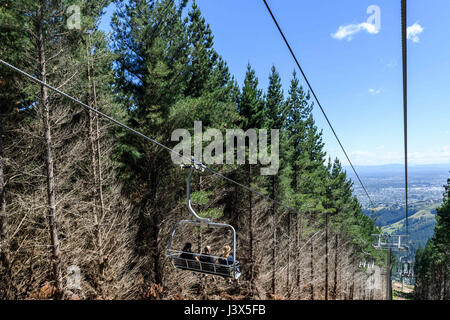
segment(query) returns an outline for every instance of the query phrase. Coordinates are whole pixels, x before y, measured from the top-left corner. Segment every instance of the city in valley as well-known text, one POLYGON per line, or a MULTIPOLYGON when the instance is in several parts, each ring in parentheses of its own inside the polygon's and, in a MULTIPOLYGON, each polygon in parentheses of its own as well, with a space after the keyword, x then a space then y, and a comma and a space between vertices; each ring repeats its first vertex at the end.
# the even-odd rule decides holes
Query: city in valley
MULTIPOLYGON (((405 180, 404 165, 396 165, 368 166, 357 167, 358 172, 367 189, 375 208, 372 208, 364 191, 353 174, 351 169, 347 168, 347 174, 354 182, 354 193, 363 207, 365 213, 376 218, 377 225, 382 227, 383 231, 394 234, 405 234, 405 180)), ((450 164, 444 165, 412 165, 408 167, 408 198, 410 239, 412 243, 413 254, 420 245, 424 246, 429 238, 433 235, 436 210, 442 203, 444 188, 450 169, 450 164)))

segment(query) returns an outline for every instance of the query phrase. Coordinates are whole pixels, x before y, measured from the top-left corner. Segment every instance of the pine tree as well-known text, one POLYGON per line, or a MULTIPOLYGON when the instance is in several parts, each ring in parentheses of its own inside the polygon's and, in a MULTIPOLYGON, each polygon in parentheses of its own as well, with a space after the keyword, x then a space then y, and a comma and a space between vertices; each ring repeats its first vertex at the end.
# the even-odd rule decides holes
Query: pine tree
MULTIPOLYGON (((13 284, 10 251, 9 231, 6 182, 7 172, 7 166, 5 160, 9 157, 5 154, 4 147, 5 145, 3 141, 4 129, 12 111, 20 107, 22 103, 26 98, 25 93, 16 91, 17 74, 12 72, 2 66, 0 69, 0 231, 0 244, 1 242, 0 259, 5 275, 2 279, 4 298, 12 300, 15 296, 15 288, 13 284)), ((21 31, 17 26, 24 20, 12 11, 7 1, 0 1, 0 41, 3 45, 0 50, 0 55, 11 64, 23 67, 23 52, 29 49, 29 43, 21 31)))
MULTIPOLYGON (((262 97, 262 92, 258 87, 258 80, 254 71, 249 62, 247 69, 242 90, 237 99, 237 109, 241 117, 240 127, 245 131, 251 129, 259 130, 264 120, 264 101, 262 97)), ((255 221, 257 220, 255 207, 258 199, 253 193, 249 192, 248 197, 241 199, 240 206, 248 209, 243 215, 247 217, 247 221, 243 224, 248 231, 246 235, 248 245, 247 249, 249 253, 246 262, 248 266, 248 277, 250 284, 250 290, 254 293, 256 279, 258 275, 257 270, 255 253, 256 249, 257 230, 255 221)), ((247 164, 239 173, 242 177, 247 176, 242 182, 249 186, 255 186, 254 177, 258 169, 258 165, 247 164)), ((246 148, 250 147, 246 141, 246 148)))
POLYGON ((312 109, 312 106, 309 102, 310 96, 304 92, 303 88, 299 85, 299 81, 294 70, 289 91, 289 96, 286 102, 286 106, 288 114, 286 120, 287 124, 286 125, 289 142, 287 143, 292 147, 289 151, 288 158, 286 159, 292 166, 292 188, 296 193, 298 190, 298 179, 300 167, 300 162, 301 156, 304 152, 303 148, 306 138, 306 121, 311 113, 312 109))
POLYGON ((449 234, 450 226, 450 179, 447 180, 447 185, 444 186, 445 191, 443 195, 443 203, 441 207, 437 208, 436 223, 434 234, 432 240, 438 252, 442 255, 441 259, 442 263, 447 263, 450 256, 450 232, 449 234))
MULTIPOLYGON (((285 114, 283 93, 281 87, 281 80, 275 66, 272 66, 271 73, 269 77, 269 85, 266 96, 265 119, 264 127, 270 129, 275 129, 282 130, 285 122, 285 114)), ((271 203, 270 215, 272 232, 272 258, 271 256, 272 271, 271 290, 274 295, 276 294, 276 272, 277 266, 278 232, 277 228, 278 220, 275 203, 271 203)), ((280 181, 277 175, 273 175, 269 178, 268 193, 272 199, 278 199, 279 185, 280 181)), ((280 153, 284 152, 282 146, 280 149, 280 153)))
POLYGON ((450 178, 447 183, 444 187, 445 191, 443 195, 443 203, 441 207, 437 208, 436 223, 433 237, 427 241, 425 248, 420 248, 416 253, 414 267, 414 271, 416 279, 415 292, 416 299, 447 300, 449 293, 449 282, 450 270, 449 266, 450 260, 450 239, 449 235, 450 227, 450 178))
MULTIPOLYGON (((136 129, 166 144, 169 139, 163 126, 170 109, 183 94, 187 76, 184 72, 185 65, 188 61, 188 39, 185 25, 181 18, 182 5, 178 7, 170 0, 160 2, 152 1, 135 0, 119 2, 120 8, 113 18, 113 23, 115 50, 118 57, 118 88, 122 95, 122 102, 128 106, 130 124, 136 129)), ((129 192, 133 194, 145 190, 139 197, 143 199, 135 203, 139 208, 139 229, 136 243, 138 255, 152 257, 152 261, 145 273, 150 274, 154 283, 162 283, 162 268, 160 262, 161 248, 160 244, 161 208, 158 197, 163 175, 167 174, 168 157, 166 153, 152 145, 127 133, 123 134, 123 175, 129 182, 129 192)))
POLYGON ((266 102, 266 107, 265 116, 266 120, 265 125, 267 128, 274 129, 282 129, 285 122, 286 114, 282 88, 281 87, 281 79, 278 72, 276 70, 275 66, 272 66, 271 71, 269 78, 269 86, 267 91, 266 102))
POLYGON ((242 122, 241 127, 245 130, 252 128, 261 128, 264 120, 264 102, 262 98, 262 91, 258 87, 258 80, 255 73, 254 69, 252 69, 250 63, 247 65, 247 69, 241 94, 239 98, 238 105, 238 111, 242 118, 242 122))
POLYGON ((213 49, 213 39, 212 32, 202 16, 199 8, 194 1, 191 9, 188 14, 189 18, 189 24, 187 28, 188 42, 189 40, 190 46, 189 61, 187 71, 188 78, 185 92, 185 96, 200 97, 207 86, 207 82, 210 78, 213 67, 216 64, 218 57, 217 53, 213 49))
MULTIPOLYGON (((171 145, 170 132, 177 128, 192 128, 195 120, 201 120, 204 128, 210 127, 223 128, 228 124, 238 119, 232 97, 234 88, 225 64, 214 51, 211 32, 201 15, 199 8, 194 3, 185 20, 181 17, 187 1, 183 1, 177 6, 170 0, 149 2, 141 0, 126 1, 120 2, 122 8, 113 19, 114 36, 118 58, 119 91, 128 107, 129 123, 136 129, 167 145, 171 145)), ((139 199, 135 204, 139 213, 139 229, 137 243, 137 253, 143 258, 151 255, 151 270, 146 270, 144 274, 150 274, 153 283, 162 283, 163 275, 161 260, 162 249, 160 232, 165 212, 169 210, 171 203, 178 201, 180 194, 171 194, 167 197, 162 188, 179 188, 181 181, 172 178, 176 175, 167 151, 125 133, 123 137, 123 175, 127 180, 130 194, 139 194, 139 199)))
MULTIPOLYGON (((22 219, 31 205, 24 200, 44 203, 45 197, 48 205, 47 214, 41 209, 27 215, 27 219, 38 226, 33 228, 26 224, 20 224, 16 232, 17 241, 25 241, 25 245, 13 252, 15 259, 22 262, 15 264, 17 278, 14 283, 21 295, 25 295, 43 284, 31 278, 25 289, 23 285, 27 260, 46 279, 51 280, 49 286, 49 297, 53 296, 53 288, 56 297, 61 298, 65 292, 62 281, 63 271, 77 254, 75 248, 81 248, 79 241, 85 237, 76 238, 77 232, 81 233, 86 229, 73 227, 85 223, 80 219, 74 219, 76 212, 85 210, 83 196, 92 189, 82 189, 81 184, 88 179, 83 175, 84 163, 83 152, 87 151, 82 139, 84 128, 84 110, 79 107, 74 108, 68 101, 43 86, 39 87, 28 82, 24 87, 14 83, 13 92, 22 92, 26 95, 20 100, 20 109, 14 115, 15 124, 8 127, 18 135, 28 137, 11 144, 12 158, 16 163, 15 167, 23 166, 9 185, 16 191, 10 202, 19 213, 15 219, 22 219), (47 240, 42 231, 46 229, 40 220, 48 216, 48 229, 50 236, 51 264, 45 251, 34 249, 34 243, 39 243, 47 240), (46 172, 46 183, 37 175, 38 169, 46 172), (52 266, 51 276, 47 276, 48 265, 52 266), (46 159, 46 165, 42 166, 42 159, 46 159), (18 156, 22 150, 27 150, 22 155, 18 156), (66 230, 73 230, 69 234, 66 230)), ((104 8, 110 1, 92 1, 81 5, 81 25, 83 30, 68 30, 66 10, 73 1, 34 1, 20 0, 9 4, 17 20, 9 19, 9 23, 21 31, 22 42, 26 44, 18 51, 23 52, 23 61, 18 61, 17 65, 32 74, 38 74, 39 78, 53 85, 58 84, 59 88, 73 96, 83 99, 87 82, 79 70, 85 70, 86 54, 85 35, 83 31, 94 29, 104 8)), ((104 95, 112 96, 112 90, 103 91, 103 85, 98 85, 99 101, 104 101, 104 95)), ((112 62, 102 66, 111 74, 112 62)), ((97 69, 98 74, 104 75, 105 69, 101 70, 97 69)), ((103 83, 109 87, 112 78, 103 83)), ((103 39, 103 48, 107 48, 106 40, 103 39)))
MULTIPOLYGON (((292 206, 296 206, 295 200, 296 195, 299 191, 300 166, 299 165, 304 154, 303 146, 306 139, 306 126, 305 121, 311 112, 312 108, 309 102, 310 97, 304 92, 294 70, 289 90, 289 94, 285 102, 286 114, 284 129, 282 136, 283 156, 283 167, 282 171, 284 184, 283 191, 284 199, 288 201, 292 206)), ((293 248, 300 248, 301 244, 302 224, 302 218, 300 214, 295 214, 293 222, 294 229, 293 232, 293 237, 291 237, 290 225, 292 224, 292 214, 288 212, 288 230, 290 242, 294 242, 293 248)), ((295 262, 294 274, 295 281, 293 282, 299 289, 301 280, 300 269, 300 254, 294 254, 293 259, 295 262)), ((291 276, 289 273, 287 282, 291 276)), ((289 258, 288 264, 291 259, 289 258)))

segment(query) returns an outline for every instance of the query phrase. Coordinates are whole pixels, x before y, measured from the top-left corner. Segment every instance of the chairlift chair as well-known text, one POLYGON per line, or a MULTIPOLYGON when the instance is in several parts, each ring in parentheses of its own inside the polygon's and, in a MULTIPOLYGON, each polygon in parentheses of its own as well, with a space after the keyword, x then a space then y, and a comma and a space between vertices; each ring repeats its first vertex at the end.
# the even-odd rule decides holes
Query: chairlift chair
POLYGON ((409 258, 405 256, 402 256, 400 259, 400 270, 399 270, 402 277, 407 278, 411 278, 413 273, 412 270, 412 260, 409 258))
POLYGON ((403 265, 403 276, 406 278, 408 278, 412 277, 412 262, 409 258, 403 265))
MULTIPOLYGON (((166 251, 166 255, 174 268, 184 270, 206 274, 215 275, 227 278, 238 279, 240 275, 240 266, 239 261, 236 260, 236 232, 233 226, 228 224, 213 222, 208 218, 203 218, 198 215, 192 207, 191 200, 191 180, 194 169, 204 171, 204 165, 192 159, 192 165, 182 166, 182 168, 189 168, 189 173, 187 181, 187 204, 189 212, 194 216, 194 220, 181 220, 173 228, 166 251), (233 239, 232 251, 233 257, 233 264, 231 265, 226 264, 205 262, 192 259, 180 258, 183 251, 174 249, 172 247, 173 240, 179 226, 184 224, 188 224, 196 226, 201 226, 209 228, 227 228, 232 231, 233 239)), ((201 254, 192 253, 194 256, 201 257, 201 254)), ((211 256, 215 261, 221 257, 211 256)))

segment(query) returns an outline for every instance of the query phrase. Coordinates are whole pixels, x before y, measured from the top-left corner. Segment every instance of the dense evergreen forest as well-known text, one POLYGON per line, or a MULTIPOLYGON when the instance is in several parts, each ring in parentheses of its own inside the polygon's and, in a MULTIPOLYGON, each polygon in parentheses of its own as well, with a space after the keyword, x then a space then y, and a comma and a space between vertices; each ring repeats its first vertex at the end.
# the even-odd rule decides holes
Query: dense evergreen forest
POLYGON ((450 272, 450 179, 448 179, 443 198, 443 203, 441 207, 437 209, 436 223, 433 236, 426 244, 424 248, 420 247, 416 253, 414 271, 416 279, 415 288, 415 298, 423 300, 448 300, 450 295, 450 286, 449 282, 450 272))
MULTIPOLYGON (((185 205, 185 181, 187 172, 174 165, 167 151, 116 126, 49 90, 4 67, 0 67, 0 213, 1 233, 0 298, 5 299, 234 299, 242 298, 279 299, 382 299, 383 289, 368 285, 374 276, 359 266, 361 261, 372 261, 381 266, 385 254, 372 248, 373 234, 379 232, 373 221, 363 213, 360 205, 352 193, 352 185, 338 159, 327 159, 321 132, 312 117, 313 102, 294 71, 288 88, 283 89, 276 66, 268 66, 269 87, 260 89, 255 71, 248 65, 244 83, 237 83, 227 68, 227 64, 215 50, 213 34, 195 2, 166 0, 118 0, 112 22, 113 32, 107 35, 98 30, 99 19, 111 0, 74 1, 70 0, 1 0, 0 5, 0 58, 170 147, 175 146, 170 134, 177 128, 194 129, 194 121, 202 121, 203 128, 280 129, 280 167, 277 175, 262 176, 259 164, 212 165, 223 175, 293 208, 295 212, 206 172, 196 172, 193 181, 193 201, 202 215, 235 226, 238 236, 237 259, 241 260, 242 274, 239 285, 173 269, 164 254, 173 224, 190 216, 185 205), (81 29, 69 29, 67 9, 74 4, 80 6, 81 29), (80 287, 67 286, 71 270, 79 270, 82 277, 80 287)), ((431 273, 431 277, 445 277, 441 241, 440 228, 448 223, 448 200, 439 212, 435 238, 420 255, 423 261, 431 249, 437 261, 426 265, 441 273, 431 273)), ((209 243, 215 253, 221 249, 216 244, 226 239, 226 232, 198 229, 185 231, 183 241, 192 236, 197 251, 209 243)))

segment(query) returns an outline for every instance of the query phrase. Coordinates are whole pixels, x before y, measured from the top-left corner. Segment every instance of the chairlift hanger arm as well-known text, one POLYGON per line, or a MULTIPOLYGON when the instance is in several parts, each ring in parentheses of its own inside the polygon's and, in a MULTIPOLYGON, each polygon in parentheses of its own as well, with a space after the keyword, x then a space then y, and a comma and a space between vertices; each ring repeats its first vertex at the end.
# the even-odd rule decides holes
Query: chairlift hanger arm
POLYGON ((202 224, 208 224, 211 222, 209 218, 203 218, 199 216, 193 208, 192 206, 191 199, 191 182, 193 171, 198 168, 201 170, 203 166, 197 165, 199 166, 196 165, 195 160, 193 160, 191 165, 187 166, 189 167, 189 172, 187 182, 187 205, 189 210, 198 221, 202 224))

